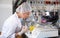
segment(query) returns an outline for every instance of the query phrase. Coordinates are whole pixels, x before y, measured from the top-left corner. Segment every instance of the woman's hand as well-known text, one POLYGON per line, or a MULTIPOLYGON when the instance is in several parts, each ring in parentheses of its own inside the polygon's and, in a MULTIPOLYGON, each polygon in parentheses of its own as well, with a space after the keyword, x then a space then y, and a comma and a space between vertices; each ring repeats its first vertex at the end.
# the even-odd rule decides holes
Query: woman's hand
POLYGON ((23 26, 21 31, 15 34, 17 35, 15 36, 20 35, 21 37, 22 34, 28 31, 28 27, 27 26, 23 26))
POLYGON ((28 27, 27 26, 23 26, 21 31, 25 33, 26 32, 28 31, 28 27))

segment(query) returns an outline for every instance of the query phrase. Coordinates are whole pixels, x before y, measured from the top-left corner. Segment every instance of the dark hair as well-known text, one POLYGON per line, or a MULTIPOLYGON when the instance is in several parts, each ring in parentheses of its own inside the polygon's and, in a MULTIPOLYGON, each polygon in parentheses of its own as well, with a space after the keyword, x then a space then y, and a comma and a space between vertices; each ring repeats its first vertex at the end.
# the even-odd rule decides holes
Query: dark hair
POLYGON ((22 0, 20 4, 18 5, 20 5, 28 0, 22 0))

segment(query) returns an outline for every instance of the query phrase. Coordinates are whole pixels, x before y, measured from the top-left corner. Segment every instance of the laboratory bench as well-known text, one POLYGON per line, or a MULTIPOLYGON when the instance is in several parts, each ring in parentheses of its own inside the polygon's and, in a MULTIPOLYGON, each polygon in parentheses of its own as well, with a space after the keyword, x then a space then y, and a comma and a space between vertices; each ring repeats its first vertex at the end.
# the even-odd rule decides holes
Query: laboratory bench
POLYGON ((29 38, 58 38, 59 37, 58 30, 58 29, 53 26, 38 26, 38 28, 35 28, 30 34, 30 31, 29 31, 26 33, 24 34, 29 38))
MULTIPOLYGON (((21 36, 16 36, 16 38, 60 38, 59 32, 60 34, 60 29, 52 28, 51 28, 47 26, 43 27, 39 26, 40 27, 36 28, 31 32, 29 31, 24 34, 21 36)), ((0 34, 1 36, 1 31, 0 34)), ((53 27, 53 26, 52 25, 52 27, 53 27)))

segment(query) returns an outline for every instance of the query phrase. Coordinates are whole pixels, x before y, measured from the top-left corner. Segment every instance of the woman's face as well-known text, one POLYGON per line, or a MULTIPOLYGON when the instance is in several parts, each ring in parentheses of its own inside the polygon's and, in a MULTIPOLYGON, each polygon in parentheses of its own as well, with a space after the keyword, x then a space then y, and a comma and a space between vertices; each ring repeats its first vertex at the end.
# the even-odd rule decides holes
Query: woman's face
POLYGON ((25 19, 29 17, 30 13, 31 12, 27 12, 25 13, 21 13, 20 16, 21 18, 25 19))

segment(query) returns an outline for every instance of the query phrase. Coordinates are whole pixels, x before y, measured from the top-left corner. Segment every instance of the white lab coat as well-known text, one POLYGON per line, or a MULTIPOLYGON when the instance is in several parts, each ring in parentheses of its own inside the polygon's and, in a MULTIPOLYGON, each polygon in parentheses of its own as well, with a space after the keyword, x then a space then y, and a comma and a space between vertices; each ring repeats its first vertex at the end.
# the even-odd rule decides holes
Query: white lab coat
POLYGON ((4 23, 2 30, 2 34, 1 34, 0 38, 15 38, 15 33, 20 31, 22 26, 20 18, 19 19, 16 13, 14 14, 7 19, 4 23))

